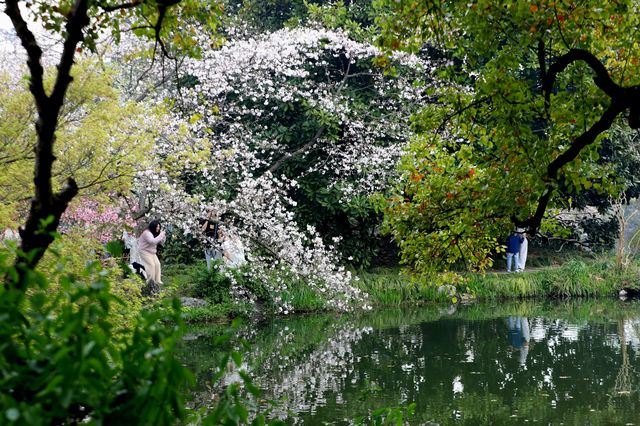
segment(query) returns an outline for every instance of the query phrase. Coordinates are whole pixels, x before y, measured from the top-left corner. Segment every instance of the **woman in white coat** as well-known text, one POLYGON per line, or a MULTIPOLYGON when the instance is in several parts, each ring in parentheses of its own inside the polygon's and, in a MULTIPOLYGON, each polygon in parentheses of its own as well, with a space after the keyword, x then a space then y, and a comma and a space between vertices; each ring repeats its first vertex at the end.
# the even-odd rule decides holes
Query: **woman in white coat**
POLYGON ((239 237, 234 233, 229 231, 225 228, 219 229, 219 234, 222 238, 222 244, 221 246, 223 254, 223 259, 226 265, 232 268, 240 267, 246 263, 246 261, 243 244, 239 237))
POLYGON ((524 271, 526 263, 528 251, 528 244, 527 233, 522 233, 523 239, 520 246, 519 256, 518 260, 517 271, 520 272, 524 271))

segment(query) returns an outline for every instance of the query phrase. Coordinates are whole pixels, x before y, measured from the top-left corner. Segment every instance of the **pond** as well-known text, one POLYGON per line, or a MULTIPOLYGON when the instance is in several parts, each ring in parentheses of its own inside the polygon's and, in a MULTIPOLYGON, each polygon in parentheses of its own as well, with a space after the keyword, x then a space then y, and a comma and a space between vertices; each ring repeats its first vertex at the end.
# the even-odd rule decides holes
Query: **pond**
MULTIPOLYGON (((272 415, 293 424, 345 424, 380 407, 397 407, 416 403, 415 415, 410 418, 410 424, 640 424, 640 376, 640 304, 636 301, 594 300, 574 301, 477 304, 463 306, 407 308, 355 314, 302 316, 280 319, 244 327, 239 333, 251 343, 245 357, 245 365, 257 385, 264 389, 264 399, 278 401, 272 415)), ((185 340, 181 356, 196 373, 198 384, 196 399, 206 400, 211 394, 209 382, 215 365, 212 354, 214 329, 198 328, 190 331, 185 340)), ((238 379, 231 369, 224 378, 228 382, 238 379)))

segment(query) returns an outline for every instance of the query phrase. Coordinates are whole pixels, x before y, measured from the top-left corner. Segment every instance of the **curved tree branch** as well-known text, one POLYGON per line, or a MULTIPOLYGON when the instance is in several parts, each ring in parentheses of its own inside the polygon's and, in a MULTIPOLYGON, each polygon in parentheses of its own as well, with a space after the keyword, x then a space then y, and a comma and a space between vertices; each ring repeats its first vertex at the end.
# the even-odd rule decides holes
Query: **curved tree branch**
POLYGON ((30 81, 29 88, 36 101, 37 107, 42 107, 47 99, 43 84, 43 75, 44 71, 40 61, 42 55, 42 51, 35 38, 33 33, 29 29, 26 22, 20 12, 17 0, 6 0, 5 5, 5 13, 10 19, 18 37, 27 54, 27 63, 30 74, 30 81))
POLYGON ((560 57, 546 70, 544 42, 540 41, 538 45, 538 57, 545 101, 545 109, 549 111, 551 94, 558 75, 573 63, 581 61, 586 63, 595 74, 593 80, 596 86, 611 98, 611 103, 599 120, 573 141, 568 149, 548 164, 545 180, 548 182, 544 191, 540 197, 534 215, 524 220, 512 216, 512 221, 518 226, 527 227, 534 232, 539 228, 544 214, 556 188, 560 169, 575 159, 585 147, 595 142, 598 136, 610 128, 616 118, 626 110, 630 110, 628 121, 631 128, 640 128, 640 86, 624 88, 614 82, 602 62, 590 52, 582 49, 572 49, 560 57))
POLYGON ((620 97, 625 90, 613 81, 604 65, 591 52, 581 49, 571 49, 565 54, 559 57, 549 68, 548 72, 543 75, 543 89, 545 96, 545 101, 546 105, 550 105, 550 98, 557 76, 573 63, 581 61, 586 63, 593 71, 595 75, 593 80, 597 87, 607 94, 609 97, 614 98, 620 97))
POLYGON ((558 173, 562 167, 569 163, 577 158, 583 148, 593 143, 599 135, 610 128, 614 121, 627 107, 626 102, 614 101, 604 113, 600 119, 584 133, 577 137, 568 149, 552 161, 547 165, 547 173, 546 180, 548 181, 545 190, 538 200, 538 205, 533 216, 523 221, 513 218, 512 221, 518 226, 530 228, 534 232, 539 228, 546 209, 556 188, 558 177, 558 173))

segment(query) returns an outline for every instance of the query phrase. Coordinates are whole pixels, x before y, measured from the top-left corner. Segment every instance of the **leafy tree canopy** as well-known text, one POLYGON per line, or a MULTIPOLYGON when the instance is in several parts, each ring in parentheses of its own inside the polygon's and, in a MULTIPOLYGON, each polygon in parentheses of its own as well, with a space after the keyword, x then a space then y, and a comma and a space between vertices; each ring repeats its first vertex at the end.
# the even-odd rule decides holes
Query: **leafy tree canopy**
POLYGON ((34 163, 34 195, 25 225, 20 230, 22 251, 30 256, 16 259, 19 273, 10 283, 19 289, 25 287, 29 268, 35 267, 52 241, 52 234, 57 228, 61 217, 71 200, 78 194, 79 186, 71 176, 60 190, 54 188, 52 176, 55 158, 54 151, 60 119, 67 101, 66 96, 73 79, 71 73, 77 55, 84 47, 95 52, 96 42, 103 33, 110 31, 118 43, 122 31, 130 31, 139 36, 150 38, 165 56, 173 57, 178 50, 195 57, 199 52, 195 29, 205 25, 215 29, 218 17, 222 10, 221 3, 196 0, 138 0, 130 2, 77 0, 62 0, 58 2, 5 0, 4 13, 8 16, 26 54, 29 74, 29 89, 34 100, 36 113, 34 120, 36 136, 34 163), (25 11, 46 30, 62 37, 62 47, 56 67, 53 87, 46 87, 44 73, 43 54, 50 50, 39 41, 24 15, 25 11), (41 224, 46 222, 46 228, 41 233, 41 224))
MULTIPOLYGON (((153 142, 156 132, 156 118, 162 115, 162 109, 132 102, 122 103, 118 91, 112 87, 112 74, 92 61, 84 60, 75 67, 72 74, 76 82, 69 88, 58 126, 58 138, 54 152, 58 160, 54 163, 52 177, 54 189, 59 190, 68 177, 74 177, 81 195, 104 197, 110 194, 127 193, 137 172, 149 165, 153 142)), ((24 84, 12 85, 8 77, 2 81, 8 89, 0 94, 0 164, 4 170, 0 179, 0 198, 5 209, 5 219, 15 218, 16 209, 24 208, 33 191, 32 171, 34 166, 35 130, 30 122, 36 114, 34 102, 24 84)), ((48 81, 46 85, 52 85, 54 81, 48 81)), ((16 223, 4 223, 13 227, 16 223)))
POLYGON ((637 1, 602 2, 542 1, 436 1, 380 0, 375 3, 383 11, 379 22, 383 30, 378 42, 386 48, 418 51, 428 46, 437 48, 450 59, 449 64, 441 73, 450 84, 431 94, 437 101, 415 117, 414 126, 420 135, 415 138, 402 165, 404 179, 386 205, 388 225, 402 245, 404 260, 420 269, 428 269, 432 259, 442 259, 444 266, 457 261, 468 262, 468 266, 485 267, 491 263, 488 256, 500 246, 499 240, 515 225, 535 231, 550 224, 544 217, 549 208, 569 207, 568 199, 558 194, 593 190, 602 196, 624 189, 625 181, 616 176, 614 164, 600 159, 600 144, 613 124, 636 130, 640 125, 640 47, 637 42, 637 29, 640 18, 637 1))
POLYGON ((373 26, 374 22, 372 4, 370 0, 325 1, 317 0, 244 0, 229 2, 226 12, 232 19, 231 29, 236 30, 244 24, 257 33, 265 31, 272 32, 288 27, 290 28, 301 25, 308 25, 310 21, 321 22, 329 28, 334 29, 338 28, 350 32, 354 31, 360 32, 363 28, 373 26))

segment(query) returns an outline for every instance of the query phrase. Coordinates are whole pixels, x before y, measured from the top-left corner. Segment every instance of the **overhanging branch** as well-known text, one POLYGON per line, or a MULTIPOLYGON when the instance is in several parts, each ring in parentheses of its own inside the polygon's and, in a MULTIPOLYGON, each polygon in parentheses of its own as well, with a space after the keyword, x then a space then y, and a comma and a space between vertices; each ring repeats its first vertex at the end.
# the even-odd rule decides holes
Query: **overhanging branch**
POLYGON ((549 68, 548 72, 543 75, 543 89, 545 96, 545 103, 549 106, 551 93, 559 73, 563 72, 570 64, 581 61, 586 63, 592 70, 595 73, 594 80, 595 85, 612 98, 620 97, 624 89, 614 82, 611 78, 606 68, 598 58, 590 52, 582 49, 571 49, 565 54, 559 57, 549 68))

